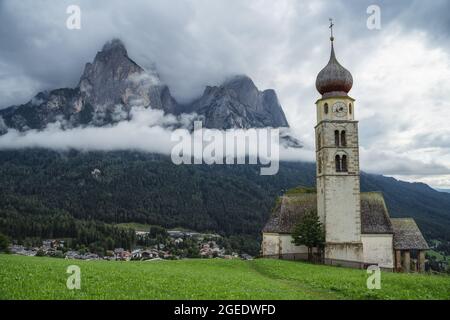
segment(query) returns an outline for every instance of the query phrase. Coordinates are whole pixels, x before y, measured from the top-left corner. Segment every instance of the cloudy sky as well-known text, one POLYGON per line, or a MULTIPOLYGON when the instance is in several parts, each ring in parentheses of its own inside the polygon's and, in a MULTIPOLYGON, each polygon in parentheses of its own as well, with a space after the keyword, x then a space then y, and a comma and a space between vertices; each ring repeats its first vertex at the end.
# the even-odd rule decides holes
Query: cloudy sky
POLYGON ((277 92, 291 126, 313 156, 313 129, 315 122, 314 103, 319 96, 315 88, 315 77, 329 60, 329 40, 328 17, 335 19, 336 52, 339 60, 354 76, 354 87, 350 93, 356 100, 356 115, 360 122, 361 161, 363 170, 397 177, 405 180, 426 182, 435 187, 450 188, 450 14, 450 0, 414 1, 316 0, 312 1, 288 0, 180 0, 124 1, 0 0, 0 108, 27 101, 40 90, 76 86, 85 63, 92 60, 95 54, 107 40, 117 37, 124 41, 132 58, 145 68, 155 63, 162 78, 170 87, 174 96, 181 101, 187 101, 201 94, 205 85, 219 84, 225 77, 236 73, 249 75, 260 89, 273 88, 277 92), (66 8, 73 3, 81 7, 81 30, 67 30, 66 25, 66 8), (381 10, 381 30, 367 29, 368 5, 377 4, 381 10))

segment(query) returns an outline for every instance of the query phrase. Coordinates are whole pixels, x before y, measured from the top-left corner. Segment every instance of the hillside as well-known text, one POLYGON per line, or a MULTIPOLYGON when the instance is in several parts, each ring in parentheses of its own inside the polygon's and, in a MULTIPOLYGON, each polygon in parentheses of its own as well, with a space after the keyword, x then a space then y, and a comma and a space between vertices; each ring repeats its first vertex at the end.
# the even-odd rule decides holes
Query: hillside
POLYGON ((190 260, 147 262, 131 262, 79 261, 45 258, 0 255, 0 299, 229 299, 408 299, 450 299, 450 277, 412 274, 382 273, 381 290, 368 290, 366 286, 367 273, 363 270, 349 269, 275 260, 255 260, 251 261, 231 260, 190 260), (81 291, 71 291, 66 288, 67 275, 65 271, 69 265, 75 264, 82 269, 81 291))
POLYGON ((382 191, 392 217, 411 217, 415 219, 427 239, 437 238, 450 240, 450 199, 449 194, 436 191, 427 185, 422 183, 411 183, 397 180, 393 178, 377 175, 361 174, 361 191, 382 191))
MULTIPOLYGON (((64 236, 64 232, 73 229, 72 224, 56 217, 67 216, 83 221, 95 220, 113 224, 130 222, 159 225, 169 228, 182 227, 199 231, 212 231, 227 235, 246 235, 248 241, 252 241, 257 254, 259 235, 269 216, 275 197, 287 189, 300 185, 311 186, 315 185, 315 165, 311 163, 282 163, 278 176, 260 176, 258 166, 174 166, 167 157, 135 152, 57 152, 45 150, 0 151, 0 231, 14 238, 64 236)), ((362 191, 383 191, 392 217, 410 216, 415 218, 427 239, 450 239, 450 194, 438 192, 423 184, 401 182, 391 178, 363 173, 361 181, 362 191)))

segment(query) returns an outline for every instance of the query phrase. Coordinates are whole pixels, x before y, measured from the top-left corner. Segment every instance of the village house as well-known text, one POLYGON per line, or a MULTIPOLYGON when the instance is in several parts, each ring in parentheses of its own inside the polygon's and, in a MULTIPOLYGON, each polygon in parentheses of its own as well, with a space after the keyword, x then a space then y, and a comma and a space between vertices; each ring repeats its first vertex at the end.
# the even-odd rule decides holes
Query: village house
POLYGON ((215 241, 210 241, 202 244, 200 250, 200 256, 206 258, 210 258, 222 256, 225 254, 225 251, 222 247, 222 249, 217 245, 215 241))
POLYGON ((124 261, 128 261, 131 260, 132 256, 131 252, 127 251, 122 248, 116 248, 114 251, 115 256, 116 260, 124 261))

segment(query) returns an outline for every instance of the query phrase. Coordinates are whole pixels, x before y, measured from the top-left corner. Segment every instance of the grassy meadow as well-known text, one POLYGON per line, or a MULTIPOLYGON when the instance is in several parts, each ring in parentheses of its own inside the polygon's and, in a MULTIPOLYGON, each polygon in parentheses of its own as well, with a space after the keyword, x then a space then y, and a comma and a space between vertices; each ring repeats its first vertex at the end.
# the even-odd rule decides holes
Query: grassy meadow
POLYGON ((193 260, 137 262, 85 261, 37 257, 29 257, 10 255, 0 255, 0 299, 450 299, 450 277, 446 276, 408 274, 382 273, 381 290, 368 290, 366 286, 366 271, 286 261, 260 259, 249 261, 216 259, 212 260, 193 260), (66 271, 69 265, 78 265, 81 270, 81 290, 68 290, 65 285, 69 275, 66 271))

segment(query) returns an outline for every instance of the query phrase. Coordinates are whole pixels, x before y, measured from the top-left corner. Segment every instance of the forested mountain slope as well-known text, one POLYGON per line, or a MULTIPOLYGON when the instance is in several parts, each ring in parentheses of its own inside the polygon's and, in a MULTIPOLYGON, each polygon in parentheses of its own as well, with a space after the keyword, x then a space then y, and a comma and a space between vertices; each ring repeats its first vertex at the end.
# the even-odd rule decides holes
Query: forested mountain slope
MULTIPOLYGON (((164 156, 133 152, 58 152, 46 150, 0 151, 0 231, 15 236, 14 232, 37 233, 29 224, 18 228, 16 220, 27 221, 24 217, 55 215, 67 215, 80 220, 95 220, 109 223, 136 222, 173 227, 182 227, 200 231, 214 231, 226 235, 250 235, 256 239, 269 216, 275 197, 287 189, 298 185, 311 186, 315 185, 315 164, 282 162, 277 176, 259 176, 259 167, 246 165, 237 166, 174 165, 164 156)), ((361 180, 362 191, 383 191, 392 217, 414 217, 427 238, 450 239, 450 194, 438 192, 423 184, 402 182, 391 178, 363 173, 361 180)), ((37 225, 38 219, 33 219, 37 225)))

